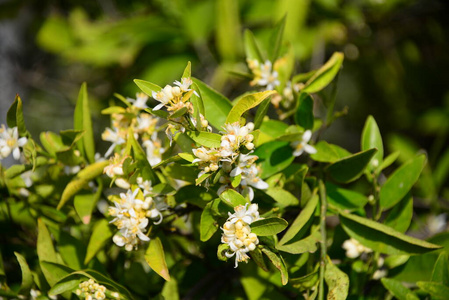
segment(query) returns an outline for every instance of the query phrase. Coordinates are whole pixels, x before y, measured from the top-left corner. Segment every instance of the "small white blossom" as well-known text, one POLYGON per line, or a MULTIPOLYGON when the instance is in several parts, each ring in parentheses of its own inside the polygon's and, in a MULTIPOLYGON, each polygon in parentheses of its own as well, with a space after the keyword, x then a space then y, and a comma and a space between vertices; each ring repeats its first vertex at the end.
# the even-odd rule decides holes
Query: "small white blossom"
POLYGON ((148 97, 146 94, 142 93, 137 93, 136 95, 136 99, 127 98, 128 101, 132 103, 134 107, 141 109, 145 109, 149 107, 146 104, 148 97))
POLYGON ((107 157, 113 152, 114 148, 118 145, 124 144, 125 140, 121 135, 117 127, 113 130, 109 128, 106 128, 102 135, 102 139, 106 141, 112 142, 112 144, 107 151, 105 155, 105 157, 107 157))
POLYGON ((155 110, 159 110, 163 107, 170 103, 170 102, 173 98, 173 93, 172 88, 170 85, 166 85, 161 91, 157 92, 157 93, 153 91, 152 93, 152 97, 156 100, 160 102, 161 103, 157 105, 152 109, 155 110))
POLYGON ((353 259, 358 257, 363 253, 369 253, 373 251, 371 249, 364 246, 359 242, 353 238, 349 238, 351 239, 345 241, 342 246, 346 251, 346 256, 353 259))
POLYGON ((15 160, 20 160, 20 151, 19 147, 24 147, 27 142, 27 138, 23 137, 19 138, 18 128, 16 127, 11 128, 7 128, 2 124, 0 131, 0 160, 7 157, 12 153, 15 160))
POLYGON ((293 155, 295 156, 299 156, 306 152, 310 154, 314 154, 318 151, 312 146, 307 143, 311 140, 312 132, 308 130, 304 132, 304 133, 301 141, 296 141, 291 144, 291 145, 294 149, 293 155))
POLYGON ((155 132, 151 135, 151 139, 145 140, 142 145, 144 146, 146 150, 147 158, 151 166, 154 166, 162 161, 162 155, 165 151, 160 140, 159 140, 157 136, 157 132, 155 132))
POLYGON ((272 68, 272 61, 266 60, 264 64, 260 64, 257 60, 248 60, 249 66, 254 75, 254 79, 250 83, 250 85, 257 85, 263 87, 267 90, 272 90, 276 87, 280 85, 279 76, 278 72, 272 68))

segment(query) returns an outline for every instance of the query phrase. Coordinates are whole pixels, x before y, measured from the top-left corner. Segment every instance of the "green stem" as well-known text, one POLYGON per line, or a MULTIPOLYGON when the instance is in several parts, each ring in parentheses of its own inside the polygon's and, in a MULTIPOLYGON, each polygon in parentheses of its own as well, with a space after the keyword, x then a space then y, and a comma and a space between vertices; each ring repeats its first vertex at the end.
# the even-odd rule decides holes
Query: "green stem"
POLYGON ((319 190, 321 207, 320 210, 320 221, 321 243, 321 255, 319 280, 320 280, 319 286, 319 290, 318 299, 320 300, 324 300, 324 278, 325 270, 327 255, 327 247, 326 243, 327 239, 326 228, 326 219, 327 203, 326 192, 324 184, 322 180, 319 180, 319 190))

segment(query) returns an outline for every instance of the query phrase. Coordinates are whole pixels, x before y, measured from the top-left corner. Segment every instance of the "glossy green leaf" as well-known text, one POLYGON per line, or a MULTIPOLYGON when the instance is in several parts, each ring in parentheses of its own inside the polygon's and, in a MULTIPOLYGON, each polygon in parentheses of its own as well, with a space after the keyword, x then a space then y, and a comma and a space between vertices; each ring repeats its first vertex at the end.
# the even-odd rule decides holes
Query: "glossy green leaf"
POLYGON ((289 283, 295 288, 301 290, 299 291, 304 291, 313 288, 316 284, 318 282, 319 276, 318 270, 316 270, 304 276, 297 278, 290 278, 289 283))
POLYGON ((164 250, 161 242, 158 236, 151 239, 150 244, 145 254, 145 259, 149 266, 159 275, 167 281, 171 280, 170 279, 169 271, 166 263, 164 250))
POLYGON ((150 97, 152 97, 152 93, 154 92, 156 93, 162 90, 162 88, 157 85, 147 81, 136 79, 134 79, 134 83, 146 94, 150 97))
POLYGON ((159 183, 159 180, 153 169, 150 164, 147 158, 146 152, 142 149, 141 145, 137 142, 134 136, 134 133, 131 127, 130 128, 128 134, 128 143, 130 143, 133 151, 133 155, 134 159, 138 161, 138 165, 141 170, 142 174, 142 177, 152 182, 153 185, 159 183))
POLYGON ((343 62, 344 57, 343 53, 339 52, 335 52, 327 62, 306 82, 305 86, 302 90, 303 92, 312 93, 316 93, 324 88, 332 81, 339 71, 343 62))
POLYGON ((327 257, 325 268, 324 278, 328 287, 328 292, 327 299, 343 300, 347 299, 349 288, 349 278, 347 274, 343 272, 337 267, 333 264, 329 257, 327 257))
POLYGON ((257 109, 256 114, 254 118, 254 128, 255 130, 259 129, 262 124, 263 120, 267 113, 271 103, 271 99, 269 98, 267 98, 260 103, 258 108, 257 109))
POLYGON ((201 132, 195 131, 186 131, 186 135, 188 136, 197 143, 202 146, 204 146, 210 148, 220 148, 221 144, 221 135, 214 133, 202 131, 201 132))
POLYGON ((285 26, 287 20, 287 16, 284 16, 281 20, 273 29, 273 31, 270 37, 270 46, 268 50, 269 54, 270 61, 274 62, 279 56, 280 50, 282 46, 283 37, 285 26))
POLYGON ((66 186, 63 192, 59 203, 57 209, 59 210, 77 193, 86 186, 89 182, 102 174, 104 169, 109 163, 109 161, 100 161, 88 166, 79 172, 75 178, 66 186))
POLYGON ((29 292, 33 284, 33 278, 30 269, 26 260, 22 255, 16 252, 14 252, 15 255, 19 263, 21 269, 22 275, 22 282, 20 287, 19 294, 24 295, 29 295, 29 292))
POLYGON ((313 107, 314 102, 313 99, 308 93, 302 92, 298 97, 298 108, 297 108, 294 116, 296 124, 300 125, 302 127, 307 130, 308 129, 313 129, 314 122, 313 107))
POLYGON ((269 177, 281 171, 286 168, 291 164, 294 159, 293 153, 293 149, 288 142, 273 141, 264 144, 257 148, 254 154, 258 156, 259 158, 257 162, 259 163, 262 171, 260 176, 264 179, 269 177))
POLYGON ((106 244, 112 237, 113 233, 109 225, 109 222, 105 219, 100 219, 95 225, 91 236, 89 242, 87 249, 86 258, 85 256, 84 264, 88 264, 95 256, 106 244))
POLYGON ((386 168, 396 161, 396 160, 399 156, 400 155, 400 151, 396 151, 387 156, 383 161, 379 168, 381 170, 385 169, 386 168))
POLYGON ((191 185, 187 185, 179 189, 175 196, 176 203, 183 203, 183 202, 192 204, 202 208, 204 208, 208 202, 216 198, 216 193, 210 190, 209 191, 202 187, 198 186, 191 185))
POLYGON ((282 284, 285 285, 288 283, 288 272, 284 261, 281 255, 277 253, 272 252, 271 250, 266 247, 262 247, 261 250, 268 258, 276 268, 280 271, 282 284))
POLYGON ((310 157, 314 160, 320 162, 328 162, 332 163, 342 159, 351 155, 351 153, 346 150, 345 149, 333 144, 330 144, 325 141, 320 141, 314 146, 317 151, 315 154, 311 154, 310 157))
POLYGON ((430 294, 432 297, 432 299, 447 299, 449 294, 449 287, 442 284, 443 283, 432 282, 420 281, 416 283, 419 288, 425 292, 430 294))
POLYGON ((43 219, 38 219, 38 228, 37 249, 37 253, 40 261, 54 262, 58 262, 55 249, 54 248, 52 239, 48 230, 45 224, 42 220, 43 219))
POLYGON ((348 183, 353 181, 359 178, 363 173, 367 165, 377 150, 375 149, 368 149, 370 150, 363 151, 342 159, 331 164, 327 169, 327 171, 334 180, 341 183, 348 183))
POLYGON ((265 91, 262 92, 251 94, 246 95, 239 99, 238 101, 232 108, 227 116, 225 123, 229 124, 240 121, 240 119, 245 112, 257 106, 264 100, 268 97, 276 93, 275 91, 265 91))
POLYGON ((234 190, 230 189, 227 190, 220 194, 220 199, 227 205, 232 208, 234 208, 240 205, 245 205, 249 203, 247 199, 246 199, 240 194, 234 190))
MULTIPOLYGON (((64 265, 55 262, 41 261, 40 260, 40 265, 43 273, 44 273, 46 279, 50 286, 51 287, 52 287, 62 278, 73 272, 74 270, 64 265)), ((70 294, 70 293, 62 295, 67 299, 70 294)))
POLYGON ((49 291, 49 295, 55 296, 66 292, 76 290, 79 286, 82 280, 83 276, 82 276, 78 274, 72 274, 72 273, 65 276, 54 285, 49 291))
POLYGON ((246 29, 244 35, 244 41, 246 57, 248 59, 254 59, 260 62, 264 62, 265 60, 262 55, 256 40, 253 34, 250 30, 246 29))
POLYGON ((17 94, 13 103, 9 109, 7 113, 7 123, 8 127, 12 128, 14 127, 18 127, 18 130, 19 136, 23 136, 27 135, 27 131, 25 126, 23 114, 23 104, 21 99, 18 94, 17 94))
POLYGON ((279 245, 283 245, 287 243, 293 239, 299 239, 305 235, 305 230, 303 230, 305 226, 313 216, 315 211, 318 204, 319 199, 318 195, 315 194, 307 203, 305 207, 302 209, 300 213, 293 222, 282 238, 279 242, 279 245))
POLYGON ((402 233, 406 232, 412 220, 413 214, 413 200, 412 195, 408 194, 397 204, 396 204, 387 216, 384 222, 384 224, 389 226, 398 231, 402 233))
POLYGON ((288 222, 285 220, 281 218, 276 217, 272 217, 270 218, 266 218, 255 221, 250 225, 251 229, 251 231, 259 236, 269 236, 274 235, 281 232, 288 226, 288 222))
POLYGON ((419 300, 419 299, 411 290, 404 286, 401 282, 394 279, 386 278, 382 278, 381 281, 385 288, 395 297, 400 300, 419 300))
POLYGON ((165 175, 175 179, 178 179, 192 183, 195 183, 196 180, 198 175, 198 171, 190 167, 179 165, 181 164, 174 163, 165 167, 163 172, 165 175))
POLYGON ((178 285, 176 280, 172 278, 170 281, 166 281, 162 290, 161 294, 164 298, 165 299, 179 300, 179 298, 178 285))
POLYGON ((209 202, 205 207, 201 215, 200 228, 200 238, 202 242, 205 242, 209 240, 217 230, 218 228, 218 224, 215 219, 211 208, 213 202, 209 202))
POLYGON ((274 199, 280 207, 284 207, 297 205, 299 204, 299 200, 293 195, 288 191, 282 188, 270 188, 264 192, 268 195, 274 199))
POLYGON ((83 157, 84 155, 90 163, 95 163, 95 152, 93 131, 87 91, 87 87, 86 83, 83 83, 80 89, 74 113, 74 130, 84 131, 84 135, 78 142, 78 149, 81 153, 83 157))
POLYGON ((448 256, 446 251, 442 251, 439 256, 435 264, 432 272, 431 281, 436 282, 438 282, 444 284, 445 286, 449 286, 449 271, 448 256))
POLYGON ((426 159, 425 155, 421 155, 416 157, 409 162, 403 165, 392 174, 381 188, 380 193, 380 205, 383 210, 389 209, 395 205, 407 194, 418 179, 424 167, 426 159))
POLYGON ((89 224, 91 219, 91 215, 94 208, 95 208, 96 202, 96 198, 95 194, 84 194, 80 195, 76 195, 74 198, 74 207, 79 217, 84 224, 89 224))
POLYGON ((368 202, 368 198, 364 195, 355 191, 347 189, 342 188, 336 185, 330 183, 326 183, 326 191, 328 203, 340 209, 351 211, 356 210, 365 206, 368 202))
POLYGON ((190 60, 187 64, 187 65, 183 72, 182 77, 183 78, 190 78, 191 76, 191 63, 190 60))
POLYGON ((196 78, 192 78, 194 82, 199 88, 203 102, 205 110, 205 116, 212 126, 219 130, 221 130, 232 107, 231 102, 224 96, 215 90, 196 78))
POLYGON ((266 264, 262 253, 259 247, 256 247, 254 250, 249 253, 249 254, 254 261, 255 261, 257 265, 265 271, 268 272, 269 269, 268 268, 266 264))
POLYGON ((405 235, 397 231, 386 225, 361 217, 340 211, 340 220, 346 233, 351 237, 357 240, 365 246, 379 252, 392 255, 405 254, 421 254, 441 248, 440 246, 405 235))
POLYGON ((367 169, 371 172, 378 168, 382 164, 384 152, 382 138, 377 124, 375 120, 372 116, 368 116, 366 121, 362 132, 361 145, 361 150, 363 151, 368 150, 375 147, 378 151, 373 157, 368 166, 367 169))
POLYGON ((321 240, 321 236, 318 231, 315 231, 305 238, 288 244, 278 244, 275 248, 281 251, 293 254, 301 254, 307 252, 314 253, 317 249, 317 245, 321 240))

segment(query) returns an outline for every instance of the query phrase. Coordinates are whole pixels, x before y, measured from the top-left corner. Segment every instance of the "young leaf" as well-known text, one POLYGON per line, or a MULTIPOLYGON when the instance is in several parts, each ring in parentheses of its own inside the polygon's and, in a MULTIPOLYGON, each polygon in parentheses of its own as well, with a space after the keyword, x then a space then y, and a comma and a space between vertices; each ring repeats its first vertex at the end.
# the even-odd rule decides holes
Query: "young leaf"
POLYGON ((419 299, 411 290, 406 287, 399 281, 394 279, 386 278, 382 278, 381 281, 385 288, 395 297, 400 300, 419 300, 419 299))
POLYGON ((303 92, 299 95, 298 99, 298 103, 299 103, 294 116, 296 124, 300 125, 302 127, 307 130, 308 129, 313 129, 314 122, 313 107, 314 102, 313 99, 308 93, 303 92))
POLYGON ((320 141, 315 145, 315 149, 318 151, 314 154, 311 154, 310 157, 314 160, 320 162, 327 162, 332 163, 347 157, 351 155, 351 153, 346 150, 345 149, 333 144, 330 144, 325 141, 320 141))
POLYGON ((239 122, 242 115, 247 111, 255 107, 268 97, 276 93, 276 91, 265 91, 262 92, 251 94, 246 95, 239 99, 237 103, 232 108, 227 116, 225 123, 230 124, 235 122, 239 122))
POLYGON ((202 131, 201 132, 197 131, 186 131, 186 135, 188 136, 197 143, 202 146, 204 146, 210 148, 220 148, 221 144, 221 135, 214 133, 202 131))
POLYGON ((192 78, 194 83, 197 85, 200 91, 204 106, 205 112, 205 116, 212 126, 221 131, 223 125, 225 124, 226 118, 230 111, 232 107, 231 102, 224 96, 201 81, 195 78, 192 78))
POLYGON ((228 189, 219 195, 220 199, 227 205, 232 208, 241 205, 245 206, 248 202, 248 200, 246 199, 240 194, 234 190, 230 189, 228 189))
POLYGON ((344 300, 347 298, 349 289, 349 278, 347 274, 343 272, 335 266, 332 262, 328 256, 327 258, 324 277, 328 288, 328 292, 327 299, 344 300))
POLYGON ((406 232, 406 231, 410 225, 413 215, 413 199, 409 192, 398 204, 394 206, 390 213, 387 216, 384 222, 384 224, 389 226, 398 231, 402 233, 406 232))
POLYGON ((18 130, 19 136, 24 136, 28 135, 25 125, 24 121, 23 112, 23 106, 22 101, 18 94, 17 94, 13 103, 9 109, 7 113, 7 123, 8 127, 12 128, 17 126, 18 130))
POLYGON ((191 76, 191 63, 189 60, 186 67, 184 70, 183 75, 182 73, 182 78, 190 78, 191 76))
POLYGON ((84 131, 84 134, 77 144, 79 150, 83 156, 87 157, 87 160, 91 163, 95 163, 95 152, 93 131, 87 91, 86 83, 83 83, 80 89, 75 109, 74 116, 74 130, 84 131))
POLYGON ((266 247, 260 247, 262 251, 268 258, 276 268, 280 271, 282 284, 285 285, 288 283, 288 272, 284 261, 281 255, 277 253, 272 252, 271 250, 266 247))
POLYGON ((25 258, 20 254, 16 252, 14 252, 15 255, 19 263, 22 273, 22 282, 20 287, 19 294, 24 295, 29 295, 29 292, 33 284, 33 278, 29 267, 27 263, 25 258))
POLYGON ((375 149, 370 149, 352 155, 335 162, 328 167, 327 170, 333 179, 341 183, 348 183, 353 181, 359 178, 365 169, 365 168, 377 150, 375 149))
POLYGON ((275 217, 270 217, 272 218, 267 218, 258 220, 251 223, 250 228, 251 226, 251 231, 259 236, 269 236, 274 235, 281 232, 288 226, 288 222, 285 220, 281 218, 275 217))
POLYGON ((152 93, 154 92, 156 93, 162 90, 162 88, 157 85, 147 81, 136 79, 134 79, 135 84, 146 94, 150 97, 152 97, 152 93))
POLYGON ((317 243, 319 243, 321 238, 321 236, 318 231, 315 231, 305 238, 302 239, 289 244, 278 244, 275 248, 281 251, 293 254, 301 254, 307 252, 314 253, 317 249, 317 243))
POLYGON ((380 205, 383 210, 389 209, 398 203, 410 190, 419 177, 421 172, 424 167, 426 158, 425 155, 419 155, 409 162, 403 165, 392 174, 381 188, 380 193, 380 205))
POLYGON ((105 219, 101 219, 96 223, 91 236, 88 244, 86 256, 84 262, 85 265, 89 263, 91 259, 95 257, 95 256, 105 245, 111 238, 113 234, 109 226, 109 222, 105 219))
POLYGON ((209 202, 204 209, 201 215, 200 228, 200 238, 202 242, 205 242, 210 239, 217 230, 218 228, 218 224, 215 219, 211 210, 212 202, 209 202))
POLYGON ((262 123, 264 118, 266 115, 268 111, 268 109, 271 103, 271 100, 268 98, 261 102, 256 112, 256 114, 254 118, 254 128, 255 130, 259 129, 262 123))
POLYGON ((346 233, 351 237, 357 240, 365 246, 379 252, 392 255, 403 254, 421 254, 441 248, 440 246, 405 235, 395 230, 388 226, 365 218, 340 211, 340 220, 346 233))
POLYGON ((379 168, 379 170, 382 170, 386 168, 396 161, 396 160, 399 156, 400 155, 400 151, 396 151, 387 156, 383 161, 379 168))
MULTIPOLYGON (((265 271, 268 272, 269 270, 266 264, 262 253, 259 247, 256 247, 254 250, 249 253, 249 254, 254 261, 255 261, 257 265, 265 271)), ((226 243, 225 245, 227 245, 226 243)))
POLYGON ((246 58, 248 59, 252 59, 256 60, 260 62, 265 62, 265 60, 262 56, 261 52, 257 44, 257 42, 253 34, 250 30, 246 29, 244 35, 244 39, 246 58))
POLYGON ((335 52, 332 56, 306 83, 304 88, 302 90, 303 92, 312 93, 316 93, 324 88, 332 81, 339 71, 343 62, 344 56, 342 52, 335 52))
POLYGON ((383 148, 382 138, 379 129, 375 120, 372 116, 368 116, 363 129, 362 134, 361 145, 361 149, 364 151, 373 148, 375 148, 379 151, 374 155, 367 168, 371 172, 379 167, 382 163, 384 153, 383 148))
POLYGON ((65 188, 63 192, 59 203, 56 209, 60 210, 65 204, 73 196, 86 186, 88 182, 94 179, 102 174, 104 169, 109 163, 109 161, 100 161, 88 166, 77 174, 77 175, 65 188))
POLYGON ((294 238, 299 240, 305 233, 304 227, 309 221, 312 217, 314 213, 318 203, 319 197, 315 194, 307 203, 300 213, 292 223, 287 231, 279 242, 279 245, 283 245, 287 243, 294 238))
POLYGON ((145 254, 145 259, 149 266, 159 275, 167 281, 170 281, 170 277, 168 268, 165 259, 165 255, 163 247, 159 237, 155 237, 151 239, 150 244, 145 254))

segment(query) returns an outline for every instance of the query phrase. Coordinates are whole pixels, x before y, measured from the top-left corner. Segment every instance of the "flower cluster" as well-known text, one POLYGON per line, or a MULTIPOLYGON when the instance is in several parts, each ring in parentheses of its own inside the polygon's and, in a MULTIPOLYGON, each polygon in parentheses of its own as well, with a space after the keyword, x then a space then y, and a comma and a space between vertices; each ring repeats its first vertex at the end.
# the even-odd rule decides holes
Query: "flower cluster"
POLYGON ((20 151, 19 147, 23 147, 27 142, 27 138, 23 137, 19 138, 18 127, 9 128, 5 128, 3 123, 0 129, 0 160, 7 157, 12 153, 15 160, 20 160, 20 151))
POLYGON ((346 251, 346 256, 353 259, 358 257, 362 255, 364 253, 371 253, 372 251, 371 249, 364 246, 359 242, 353 238, 349 238, 351 239, 345 241, 342 246, 346 251))
POLYGON ((153 108, 153 110, 158 110, 165 106, 169 112, 175 112, 185 107, 193 114, 193 108, 192 104, 188 101, 193 93, 197 93, 190 88, 192 81, 190 77, 185 77, 181 79, 181 82, 177 81, 173 82, 175 86, 166 85, 161 91, 152 93, 152 97, 161 103, 153 108))
POLYGON ((240 176, 240 191, 248 196, 251 201, 254 193, 251 187, 262 189, 268 188, 268 184, 258 177, 259 171, 255 163, 258 157, 250 154, 254 147, 253 141, 254 137, 251 133, 254 128, 254 124, 250 122, 244 126, 240 126, 238 122, 230 124, 226 124, 222 133, 220 148, 215 148, 201 147, 192 150, 196 157, 191 163, 197 163, 201 171, 197 177, 210 172, 214 172, 221 168, 223 172, 219 180, 222 185, 218 190, 218 194, 230 187, 232 177, 240 176), (240 152, 245 149, 251 152, 246 154, 240 152))
POLYGON ((109 215, 115 218, 110 223, 116 225, 119 231, 113 238, 114 243, 120 247, 125 246, 126 251, 130 251, 137 248, 139 240, 146 241, 150 240, 148 236, 144 234, 149 223, 149 219, 153 219, 153 224, 157 225, 161 223, 163 218, 162 214, 156 207, 153 197, 150 196, 151 190, 151 183, 139 177, 137 180, 140 185, 133 190, 129 189, 125 195, 125 193, 121 193, 119 198, 113 195, 110 199, 114 202, 114 206, 109 206, 109 215))
POLYGON ((103 172, 109 177, 113 179, 115 179, 115 184, 119 187, 124 189, 128 189, 130 188, 130 184, 127 179, 126 179, 122 177, 119 177, 124 175, 123 165, 126 159, 131 158, 128 156, 121 157, 119 154, 115 153, 113 157, 110 158, 110 162, 108 166, 105 167, 103 172))
POLYGON ((272 90, 279 86, 280 82, 278 78, 278 73, 275 66, 274 69, 270 60, 266 60, 264 64, 255 59, 247 59, 247 62, 250 69, 254 76, 253 80, 250 83, 251 86, 256 86, 265 87, 266 90, 272 90))
POLYGON ((229 250, 224 254, 229 258, 235 256, 235 267, 237 267, 239 262, 247 262, 249 258, 247 253, 254 250, 259 242, 257 235, 251 232, 250 224, 260 218, 257 204, 252 204, 247 208, 248 204, 244 206, 240 205, 234 208, 235 214, 230 213, 228 218, 222 229, 223 231, 221 242, 229 245, 229 250))
POLYGON ((105 155, 105 157, 109 157, 117 147, 125 144, 128 137, 129 128, 132 127, 133 134, 135 139, 140 139, 142 145, 146 150, 148 162, 152 165, 157 165, 162 159, 162 155, 165 151, 165 149, 162 145, 162 141, 157 137, 158 129, 157 124, 159 119, 143 111, 145 109, 149 107, 146 104, 148 96, 142 93, 136 94, 136 99, 127 98, 127 101, 131 104, 126 108, 119 108, 111 114, 111 128, 106 128, 102 135, 102 139, 112 143, 105 155))
MULTIPOLYGON (((75 293, 79 296, 84 298, 87 300, 101 300, 106 299, 106 287, 97 283, 92 279, 89 279, 89 280, 81 282, 79 285, 79 289, 77 289, 75 293)), ((115 292, 111 293, 110 294, 112 298, 118 299, 119 298, 119 294, 115 292)))

